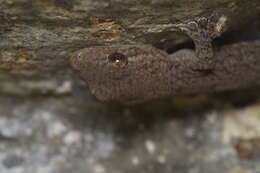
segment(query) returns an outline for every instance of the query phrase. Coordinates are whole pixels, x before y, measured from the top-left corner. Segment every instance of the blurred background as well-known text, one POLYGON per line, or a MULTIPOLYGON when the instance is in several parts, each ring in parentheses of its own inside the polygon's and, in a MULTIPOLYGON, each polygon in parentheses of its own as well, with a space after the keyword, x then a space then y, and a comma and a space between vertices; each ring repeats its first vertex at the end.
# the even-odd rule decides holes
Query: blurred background
POLYGON ((161 24, 175 23, 217 11, 223 13, 228 19, 227 33, 213 43, 217 46, 247 40, 255 40, 260 38, 260 0, 254 0, 107 0, 0 0, 0 173, 131 173, 135 172, 148 173, 260 173, 260 96, 259 87, 200 95, 167 98, 133 106, 127 106, 110 103, 102 103, 96 100, 90 93, 87 86, 69 66, 68 59, 71 53, 81 48, 107 44, 132 44, 139 43, 151 44, 170 53, 182 48, 193 47, 191 40, 185 35, 168 31, 152 32, 151 28, 160 28, 161 24))

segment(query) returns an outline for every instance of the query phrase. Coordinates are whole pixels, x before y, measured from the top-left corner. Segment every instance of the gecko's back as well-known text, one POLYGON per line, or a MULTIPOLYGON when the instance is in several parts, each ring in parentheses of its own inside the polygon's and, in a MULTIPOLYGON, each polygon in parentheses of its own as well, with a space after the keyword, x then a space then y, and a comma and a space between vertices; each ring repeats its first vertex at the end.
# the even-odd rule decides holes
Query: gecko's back
POLYGON ((99 99, 105 101, 118 101, 124 103, 133 103, 142 102, 147 100, 176 95, 181 95, 194 93, 211 92, 220 91, 229 89, 242 88, 260 84, 260 41, 251 41, 249 42, 242 42, 224 46, 215 51, 214 57, 216 64, 214 68, 206 70, 197 70, 189 65, 195 55, 194 51, 184 49, 169 55, 161 50, 149 46, 135 45, 124 45, 107 47, 99 47, 87 48, 79 51, 71 57, 71 63, 74 69, 78 71, 83 79, 87 82, 92 93, 99 99))

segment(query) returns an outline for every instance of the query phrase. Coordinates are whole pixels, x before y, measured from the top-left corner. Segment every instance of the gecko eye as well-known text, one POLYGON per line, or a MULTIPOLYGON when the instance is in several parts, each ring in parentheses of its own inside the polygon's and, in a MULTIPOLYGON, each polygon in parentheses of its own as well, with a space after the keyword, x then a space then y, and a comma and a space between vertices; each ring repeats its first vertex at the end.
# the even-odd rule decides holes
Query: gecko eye
POLYGON ((127 65, 128 64, 128 60, 126 56, 125 55, 121 53, 116 52, 111 54, 108 56, 108 62, 112 64, 114 67, 118 67, 121 68, 127 65))

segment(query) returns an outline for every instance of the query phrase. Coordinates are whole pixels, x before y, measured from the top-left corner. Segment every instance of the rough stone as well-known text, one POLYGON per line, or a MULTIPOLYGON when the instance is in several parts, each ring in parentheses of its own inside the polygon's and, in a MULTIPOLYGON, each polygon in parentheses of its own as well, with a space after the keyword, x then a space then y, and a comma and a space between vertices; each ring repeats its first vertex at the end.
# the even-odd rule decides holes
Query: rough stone
POLYGON ((159 172, 164 173, 181 172, 209 172, 213 173, 226 172, 234 173, 241 172, 260 172, 259 156, 257 151, 244 147, 249 143, 257 149, 260 135, 259 128, 259 113, 260 107, 258 90, 241 91, 207 96, 202 96, 183 98, 173 98, 169 100, 158 101, 131 107, 100 103, 88 92, 87 87, 73 72, 68 64, 68 58, 71 52, 81 48, 96 45, 134 43, 146 43, 161 47, 165 44, 175 46, 188 38, 181 34, 168 31, 161 27, 162 32, 149 32, 151 28, 156 28, 162 24, 175 23, 201 15, 205 15, 217 10, 229 17, 228 28, 229 32, 242 28, 247 28, 249 23, 258 27, 260 4, 259 0, 158 0, 69 0, 0 0, 0 137, 0 173, 80 173, 159 172), (249 152, 254 154, 253 157, 243 157, 249 152))

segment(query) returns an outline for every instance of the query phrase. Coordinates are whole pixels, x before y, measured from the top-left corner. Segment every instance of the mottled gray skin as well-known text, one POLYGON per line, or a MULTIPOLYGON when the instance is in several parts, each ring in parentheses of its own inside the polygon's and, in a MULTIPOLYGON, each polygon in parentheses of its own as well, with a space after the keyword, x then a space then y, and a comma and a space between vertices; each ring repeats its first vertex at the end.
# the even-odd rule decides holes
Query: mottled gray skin
POLYGON ((71 56, 70 61, 73 68, 78 71, 83 80, 87 82, 92 93, 101 101, 117 101, 123 103, 138 103, 153 99, 170 96, 179 95, 211 92, 239 88, 243 88, 260 84, 260 41, 252 41, 248 42, 242 42, 224 46, 215 51, 214 57, 216 61, 213 69, 209 70, 196 70, 196 66, 199 65, 194 50, 182 49, 170 55, 163 51, 148 45, 131 45, 105 46, 86 48, 78 51, 71 56), (128 61, 127 65, 121 66, 116 66, 108 60, 108 56, 116 52, 125 55, 128 61))
POLYGON ((207 17, 198 17, 190 21, 188 21, 178 24, 172 27, 175 28, 178 32, 178 30, 186 34, 192 39, 195 46, 196 62, 197 62, 196 66, 193 67, 196 69, 201 70, 205 70, 214 68, 215 64, 214 52, 213 50, 212 41, 217 37, 221 35, 226 29, 226 24, 227 18, 224 16, 218 13, 214 12, 213 14, 207 17))
POLYGON ((124 103, 138 103, 153 99, 169 96, 197 93, 210 92, 236 88, 240 88, 260 84, 260 41, 242 42, 224 46, 219 49, 214 51, 212 45, 212 40, 222 34, 225 30, 225 26, 226 18, 214 12, 210 17, 198 17, 191 21, 187 21, 173 26, 188 35, 193 41, 195 45, 195 51, 186 49, 180 50, 170 55, 163 51, 148 45, 126 45, 104 46, 93 47, 80 50, 71 56, 70 61, 73 68, 79 72, 82 79, 87 82, 91 91, 99 100, 106 101, 116 101, 124 103))

